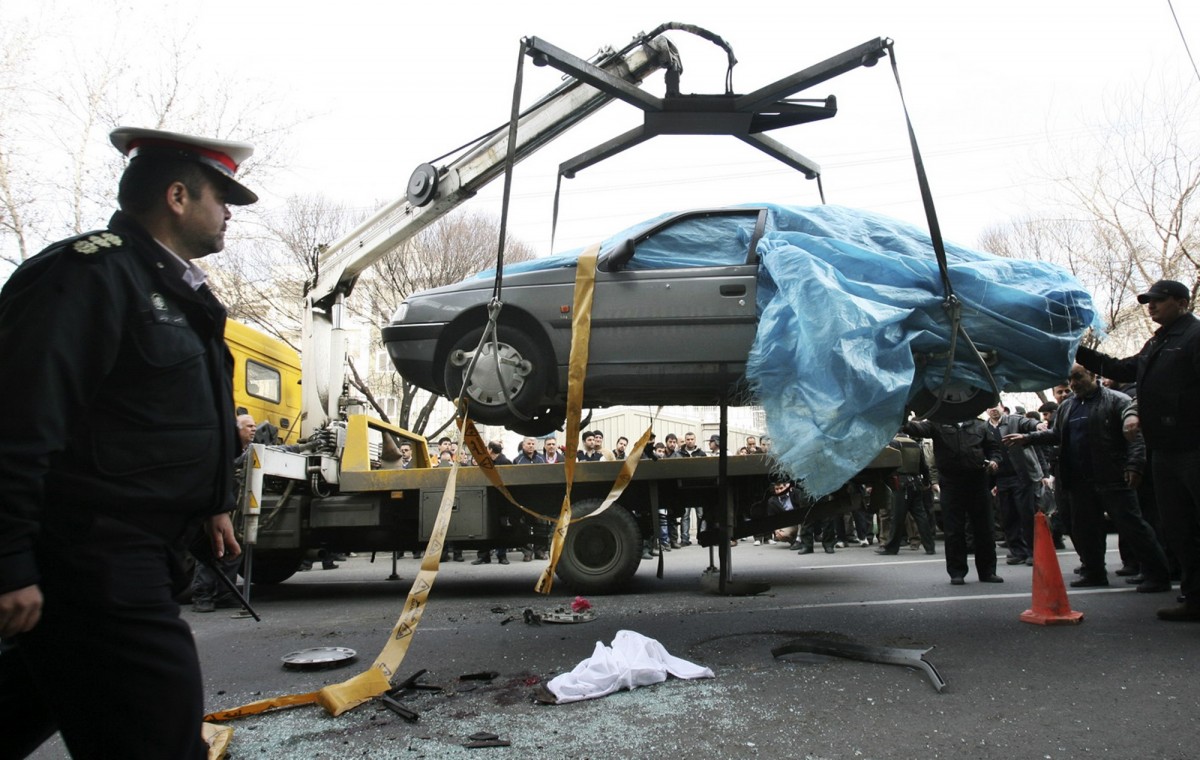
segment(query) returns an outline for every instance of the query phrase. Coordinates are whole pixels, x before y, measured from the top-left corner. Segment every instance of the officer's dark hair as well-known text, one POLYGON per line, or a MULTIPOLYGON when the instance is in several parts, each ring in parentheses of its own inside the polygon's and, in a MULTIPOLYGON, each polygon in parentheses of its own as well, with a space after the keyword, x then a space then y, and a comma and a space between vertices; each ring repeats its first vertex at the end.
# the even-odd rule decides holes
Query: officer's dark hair
POLYGON ((195 162, 165 157, 141 156, 129 162, 120 180, 118 188, 118 203, 122 210, 135 215, 144 214, 154 210, 157 204, 161 203, 167 189, 174 182, 182 182, 190 195, 199 198, 207 181, 217 186, 219 175, 195 162))

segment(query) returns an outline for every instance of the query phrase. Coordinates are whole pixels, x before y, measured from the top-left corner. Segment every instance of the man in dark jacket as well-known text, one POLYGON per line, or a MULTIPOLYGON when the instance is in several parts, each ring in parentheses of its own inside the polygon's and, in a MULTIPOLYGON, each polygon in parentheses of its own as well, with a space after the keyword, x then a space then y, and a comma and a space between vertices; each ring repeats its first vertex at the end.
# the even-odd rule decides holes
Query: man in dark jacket
POLYGON ((1125 394, 1101 386, 1093 373, 1076 363, 1068 377, 1073 393, 1058 409, 1052 429, 1030 433, 1005 435, 1004 442, 1010 446, 1051 444, 1060 446, 1059 463, 1060 497, 1068 503, 1071 520, 1071 539, 1081 558, 1084 570, 1080 578, 1070 583, 1072 587, 1107 586, 1105 513, 1110 517, 1141 560, 1144 580, 1136 587, 1139 592, 1163 592, 1171 589, 1165 554, 1139 510, 1136 493, 1145 464, 1145 448, 1140 435, 1130 442, 1123 435, 1123 416, 1132 401, 1125 394))
POLYGON ((541 454, 537 452, 536 440, 531 437, 527 437, 522 441, 520 451, 512 463, 517 465, 528 464, 538 464, 545 463, 545 459, 541 454))
POLYGON ((224 344, 225 310, 206 286, 195 260, 223 249, 230 205, 250 204, 258 198, 234 179, 238 164, 253 152, 250 145, 123 127, 110 134, 113 144, 131 159, 119 184, 119 206, 107 229, 59 242, 23 264, 0 292, 0 395, 9 400, 8 431, 0 440, 0 636, 14 646, 0 655, 0 711, 6 720, 5 752, 22 756, 58 728, 73 757, 202 758, 208 756, 200 734, 204 695, 195 644, 171 592, 188 579, 173 570, 173 546, 189 528, 203 522, 216 558, 239 553, 228 512, 233 506, 233 463, 238 451, 232 399, 232 359, 224 344), (105 690, 104 699, 80 699, 75 685, 82 674, 105 690), (129 731, 129 716, 136 716, 138 730, 129 731))
MULTIPOLYGON (((1033 564, 1033 528, 1037 491, 1043 477, 1040 461, 1033 449, 1016 448, 1001 451, 1000 465, 996 475, 997 504, 1009 549, 1008 565, 1033 564)), ((1001 439, 1011 434, 1036 431, 1040 423, 1023 416, 1008 414, 1001 404, 988 410, 989 422, 1001 439)))
POLYGON ((1137 382, 1138 392, 1136 411, 1125 419, 1127 436, 1140 430, 1150 451, 1152 470, 1164 533, 1182 571, 1181 587, 1184 603, 1157 611, 1160 619, 1175 621, 1200 621, 1200 402, 1200 321, 1188 310, 1192 292, 1181 282, 1160 279, 1137 299, 1147 306, 1149 317, 1160 326, 1138 354, 1120 360, 1081 346, 1076 355, 1077 362, 1089 370, 1119 382, 1137 382))
POLYGON ((988 491, 988 474, 997 471, 1000 456, 999 443, 982 419, 975 419, 954 424, 941 424, 928 421, 908 421, 901 430, 913 438, 929 438, 933 441, 935 461, 939 474, 945 534, 945 550, 947 570, 953 585, 964 585, 968 568, 965 528, 967 521, 971 522, 974 539, 975 566, 981 582, 999 583, 1004 581, 996 573, 996 553, 993 537, 993 516, 988 491))

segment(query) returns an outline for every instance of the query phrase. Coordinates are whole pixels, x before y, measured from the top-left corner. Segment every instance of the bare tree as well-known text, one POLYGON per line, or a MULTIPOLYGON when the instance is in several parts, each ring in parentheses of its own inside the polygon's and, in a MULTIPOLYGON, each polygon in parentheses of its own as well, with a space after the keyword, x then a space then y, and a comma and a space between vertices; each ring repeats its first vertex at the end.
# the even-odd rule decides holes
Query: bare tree
MULTIPOLYGON (((349 365, 349 382, 382 418, 419 433, 425 430, 439 399, 404 381, 386 361, 374 361, 383 351, 381 329, 403 299, 414 292, 457 282, 494 264, 498 245, 498 221, 479 213, 460 212, 447 215, 400 245, 364 273, 345 304, 350 315, 371 326, 367 362, 349 365), (389 415, 384 402, 396 398, 396 415, 389 415)), ((229 310, 230 317, 251 324, 299 350, 306 287, 317 275, 318 254, 360 222, 367 212, 343 206, 319 195, 289 197, 282 208, 259 215, 252 225, 255 230, 206 263, 216 291, 229 310)), ((521 241, 508 240, 505 260, 515 262, 533 258, 532 249, 521 241)))
POLYGON ((226 251, 211 258, 207 265, 215 281, 214 288, 227 306, 231 317, 254 325, 298 350, 306 283, 312 281, 316 272, 318 254, 323 247, 340 238, 366 214, 317 195, 289 196, 282 208, 264 211, 249 221, 250 233, 243 232, 226 251))
POLYGON ((1115 335, 1145 336, 1153 327, 1134 297, 1160 278, 1179 279, 1193 289, 1193 304, 1200 287, 1200 134, 1200 95, 1194 87, 1154 99, 1145 91, 1119 101, 1100 140, 1086 152, 1059 156, 1053 175, 1061 198, 1041 213, 992 227, 981 236, 980 247, 997 254, 1054 261, 1068 268, 1092 292, 1108 331, 1115 335))
POLYGON ((1197 244, 1200 240, 1200 170, 1200 95, 1194 88, 1153 98, 1148 89, 1121 101, 1120 110, 1109 119, 1109 127, 1095 152, 1090 171, 1079 171, 1078 165, 1061 169, 1058 184, 1066 191, 1077 220, 1091 226, 1096 248, 1109 254, 1095 261, 1098 275, 1109 280, 1104 296, 1118 299, 1106 309, 1111 314, 1121 314, 1134 295, 1159 278, 1169 278, 1186 282, 1196 295, 1198 282, 1197 244))
POLYGON ((116 182, 125 160, 107 144, 106 133, 122 123, 253 141, 256 155, 242 167, 242 175, 263 178, 278 164, 285 138, 300 119, 284 114, 271 93, 214 66, 191 37, 190 27, 177 34, 169 29, 166 20, 143 15, 138 30, 117 24, 115 12, 111 28, 91 30, 91 45, 77 46, 66 30, 74 28, 52 14, 40 16, 36 26, 0 8, 0 260, 14 267, 51 241, 101 225, 114 205, 116 182), (42 56, 51 56, 68 70, 67 76, 47 80, 32 52, 36 44, 42 56))
POLYGON ((34 175, 30 171, 33 162, 28 155, 29 134, 28 125, 22 117, 29 112, 33 93, 31 51, 36 41, 35 32, 23 20, 14 19, 0 25, 0 246, 8 239, 12 246, 0 248, 0 259, 14 267, 30 255, 29 228, 39 224, 36 200, 38 196, 34 175))

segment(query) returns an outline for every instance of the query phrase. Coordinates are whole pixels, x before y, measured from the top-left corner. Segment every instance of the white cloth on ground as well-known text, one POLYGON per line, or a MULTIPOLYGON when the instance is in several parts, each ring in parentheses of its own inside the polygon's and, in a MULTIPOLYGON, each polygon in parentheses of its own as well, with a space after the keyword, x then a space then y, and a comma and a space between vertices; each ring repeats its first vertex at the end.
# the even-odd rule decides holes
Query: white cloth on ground
POLYGON ((683 679, 712 678, 715 673, 710 669, 670 655, 658 641, 632 631, 620 630, 614 637, 611 648, 598 641, 591 657, 581 662, 569 673, 560 674, 548 683, 547 687, 560 704, 605 696, 622 689, 630 689, 662 682, 670 675, 683 679))

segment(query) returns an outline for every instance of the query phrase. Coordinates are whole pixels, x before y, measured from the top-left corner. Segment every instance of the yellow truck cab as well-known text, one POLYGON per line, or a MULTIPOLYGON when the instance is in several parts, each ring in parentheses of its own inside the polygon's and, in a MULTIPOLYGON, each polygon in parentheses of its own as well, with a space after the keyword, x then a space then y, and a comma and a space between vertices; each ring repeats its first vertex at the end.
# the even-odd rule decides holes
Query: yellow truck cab
POLYGON ((234 359, 234 407, 252 415, 257 423, 268 421, 279 430, 280 442, 295 442, 299 435, 299 419, 301 403, 301 367, 299 354, 285 343, 238 322, 231 320, 226 322, 225 339, 234 359))

